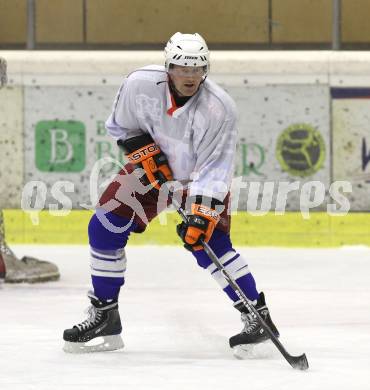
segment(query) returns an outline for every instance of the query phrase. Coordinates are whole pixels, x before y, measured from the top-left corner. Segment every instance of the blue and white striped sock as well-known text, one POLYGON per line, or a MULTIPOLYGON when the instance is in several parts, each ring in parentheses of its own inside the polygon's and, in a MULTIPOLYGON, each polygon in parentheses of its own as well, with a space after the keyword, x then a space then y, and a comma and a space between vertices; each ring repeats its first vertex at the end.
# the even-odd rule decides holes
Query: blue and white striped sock
MULTIPOLYGON (((242 256, 234 251, 229 251, 221 257, 219 259, 228 273, 236 282, 247 297, 252 301, 258 300, 258 294, 255 281, 249 269, 248 263, 246 261, 242 256)), ((213 263, 207 267, 212 276, 225 292, 234 302, 239 300, 238 296, 230 286, 224 277, 213 263)))
POLYGON ((124 276, 125 274, 127 261, 124 248, 113 250, 104 250, 90 247, 90 263, 92 280, 94 288, 95 295, 101 299, 114 299, 118 295, 120 287, 125 283, 124 276))
MULTIPOLYGON (((124 285, 125 281, 124 277, 125 275, 127 261, 124 249, 131 231, 134 229, 134 226, 120 233, 115 233, 104 227, 97 215, 94 215, 90 220, 88 232, 89 232, 91 270, 92 282, 95 296, 102 300, 117 299, 119 294, 120 288, 124 285)), ((109 222, 118 227, 127 225, 129 220, 112 213, 104 213, 109 222)), ((97 209, 96 214, 103 211, 97 209)))
MULTIPOLYGON (((256 284, 253 276, 249 269, 247 262, 243 257, 232 248, 232 244, 229 235, 217 229, 215 230, 208 244, 209 244, 212 249, 225 267, 228 272, 237 283, 249 300, 254 301, 259 298, 258 292, 256 288, 256 284)), ((196 258, 199 266, 208 270, 232 301, 236 302, 240 299, 229 285, 215 265, 213 263, 204 250, 192 252, 196 258)))

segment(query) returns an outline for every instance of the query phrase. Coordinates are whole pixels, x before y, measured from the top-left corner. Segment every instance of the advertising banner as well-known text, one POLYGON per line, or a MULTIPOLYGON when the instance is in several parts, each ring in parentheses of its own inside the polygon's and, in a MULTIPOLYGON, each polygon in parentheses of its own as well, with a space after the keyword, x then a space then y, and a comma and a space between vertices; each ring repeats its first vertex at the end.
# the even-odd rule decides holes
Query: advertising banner
MULTIPOLYGON (((271 197, 273 206, 276 205, 279 190, 290 186, 293 190, 287 195, 286 210, 299 210, 302 203, 307 203, 305 199, 310 199, 309 194, 304 195, 301 191, 312 191, 311 201, 314 192, 330 186, 330 107, 329 88, 325 86, 314 86, 310 85, 288 86, 281 85, 277 86, 253 87, 234 87, 226 88, 236 101, 239 113, 239 140, 235 176, 242 176, 244 181, 249 187, 253 186, 258 187, 257 183, 250 182, 260 182, 260 188, 256 196, 256 191, 241 190, 239 205, 240 209, 249 209, 247 201, 261 203, 263 198, 271 197), (310 187, 309 182, 319 182, 322 184, 315 183, 310 187)), ((315 208, 325 209, 325 203, 328 199, 327 194, 321 194, 325 199, 315 208)))
POLYGON ((113 139, 106 134, 104 123, 109 115, 118 88, 110 86, 81 87, 57 87, 46 86, 42 87, 25 87, 25 130, 26 134, 25 149, 25 182, 29 187, 29 192, 34 191, 34 198, 37 190, 38 196, 34 202, 39 202, 40 208, 47 207, 51 204, 56 208, 61 208, 56 199, 60 199, 60 193, 65 193, 72 203, 73 208, 80 208, 84 205, 93 205, 97 200, 97 194, 102 192, 104 185, 99 186, 119 170, 119 166, 114 161, 123 161, 123 157, 113 139), (94 164, 103 157, 111 159, 97 170, 98 180, 93 182, 95 188, 90 188, 90 180, 94 164))
POLYGON ((333 136, 333 180, 343 180, 351 182, 353 191, 348 197, 350 201, 352 211, 370 211, 370 88, 333 88, 331 92, 332 96, 333 136))
MULTIPOLYGON (((239 113, 239 136, 233 184, 233 208, 245 209, 261 207, 267 211, 277 208, 287 210, 300 210, 300 205, 312 201, 320 190, 325 198, 325 190, 330 184, 329 133, 329 92, 326 86, 300 86, 239 87, 226 88, 236 102, 239 113), (321 185, 303 186, 310 181, 318 181, 321 185)), ((123 162, 123 157, 113 140, 105 133, 104 122, 110 113, 118 86, 72 87, 25 87, 25 124, 26 134, 25 177, 30 193, 38 186, 38 196, 33 201, 47 207, 59 208, 56 194, 65 193, 71 201, 74 209, 93 204, 119 166, 110 160, 99 171, 99 185, 92 189, 90 180, 96 170, 95 164, 102 156, 123 162)), ((324 208, 324 198, 314 206, 318 209, 324 208)))

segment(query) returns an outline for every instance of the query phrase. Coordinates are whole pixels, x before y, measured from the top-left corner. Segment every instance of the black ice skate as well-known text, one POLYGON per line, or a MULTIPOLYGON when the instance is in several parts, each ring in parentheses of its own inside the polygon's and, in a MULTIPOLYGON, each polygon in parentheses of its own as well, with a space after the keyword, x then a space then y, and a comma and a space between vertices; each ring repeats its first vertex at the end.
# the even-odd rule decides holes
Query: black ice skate
POLYGON ((120 335, 122 328, 118 308, 118 304, 117 300, 111 301, 101 301, 90 292, 87 294, 91 301, 91 305, 88 309, 88 318, 81 323, 74 326, 70 329, 64 330, 63 339, 65 340, 64 351, 71 353, 80 353, 106 351, 111 351, 123 348, 124 344, 120 335))
MULTIPOLYGON (((268 335, 259 322, 247 309, 242 303, 240 303, 234 306, 241 312, 241 319, 244 324, 244 328, 239 334, 232 336, 229 340, 230 347, 234 349, 234 355, 239 358, 249 357, 255 354, 253 350, 255 345, 260 344, 269 339, 268 335)), ((256 308, 258 312, 274 334, 279 338, 279 332, 271 319, 270 314, 265 302, 264 292, 261 292, 257 301, 256 308)), ((265 354, 266 351, 262 351, 257 352, 258 355, 265 354)))

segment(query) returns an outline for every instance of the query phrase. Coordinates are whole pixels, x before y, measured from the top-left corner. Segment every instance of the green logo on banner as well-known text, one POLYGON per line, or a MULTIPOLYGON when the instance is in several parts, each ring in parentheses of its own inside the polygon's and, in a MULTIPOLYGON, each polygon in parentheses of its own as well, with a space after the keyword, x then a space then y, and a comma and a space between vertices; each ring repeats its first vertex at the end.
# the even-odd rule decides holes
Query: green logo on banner
POLYGON ((85 126, 82 122, 76 121, 61 121, 55 120, 53 121, 41 121, 36 124, 36 131, 35 138, 36 166, 40 171, 49 172, 80 172, 85 168, 86 156, 85 126))
POLYGON ((252 173, 259 176, 265 176, 260 170, 265 162, 265 150, 263 146, 259 144, 255 143, 246 143, 244 139, 240 139, 237 145, 237 154, 238 156, 236 164, 235 175, 250 176, 252 173))
POLYGON ((294 176, 305 177, 312 175, 322 168, 322 166, 325 159, 325 144, 322 136, 315 128, 308 124, 293 124, 282 132, 278 139, 276 149, 276 156, 283 170, 294 176))

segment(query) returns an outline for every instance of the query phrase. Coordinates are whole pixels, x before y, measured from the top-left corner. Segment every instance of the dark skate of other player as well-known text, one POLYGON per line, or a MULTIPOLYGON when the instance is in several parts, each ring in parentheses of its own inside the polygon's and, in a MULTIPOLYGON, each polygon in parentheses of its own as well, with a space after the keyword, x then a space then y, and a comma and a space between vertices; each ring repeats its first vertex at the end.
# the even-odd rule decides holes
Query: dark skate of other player
POLYGON ((6 283, 34 283, 52 281, 58 280, 61 277, 57 266, 50 262, 37 259, 29 256, 25 256, 20 259, 17 257, 7 244, 5 240, 5 232, 2 212, 0 209, 0 279, 4 279, 6 283))

